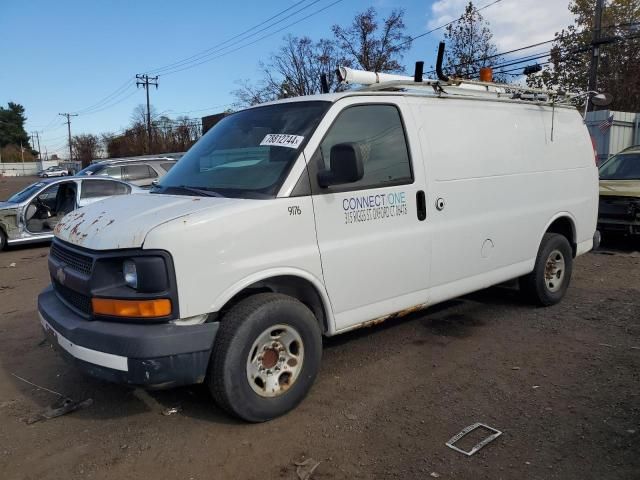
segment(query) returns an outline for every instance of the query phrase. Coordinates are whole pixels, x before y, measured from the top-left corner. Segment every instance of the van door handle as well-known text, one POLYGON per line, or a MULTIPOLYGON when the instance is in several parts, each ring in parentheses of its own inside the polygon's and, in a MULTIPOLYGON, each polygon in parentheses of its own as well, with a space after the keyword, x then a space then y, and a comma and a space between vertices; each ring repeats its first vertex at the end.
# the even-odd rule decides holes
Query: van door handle
POLYGON ((419 221, 424 221, 427 215, 426 206, 426 200, 424 191, 420 190, 416 193, 417 216, 419 221))

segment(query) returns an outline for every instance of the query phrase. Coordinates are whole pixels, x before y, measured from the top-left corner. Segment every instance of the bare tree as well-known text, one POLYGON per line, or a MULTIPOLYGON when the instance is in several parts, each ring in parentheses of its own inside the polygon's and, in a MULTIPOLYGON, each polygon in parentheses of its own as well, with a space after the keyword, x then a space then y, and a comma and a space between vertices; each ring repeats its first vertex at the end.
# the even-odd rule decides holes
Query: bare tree
MULTIPOLYGON (((154 119, 152 123, 152 138, 151 153, 158 154, 188 150, 201 136, 201 125, 199 119, 194 119, 184 116, 173 119, 163 115, 154 119)), ((136 156, 148 153, 146 123, 141 121, 142 115, 147 113, 144 107, 138 106, 134 110, 131 116, 131 126, 121 133, 115 134, 102 134, 102 143, 109 159, 129 156, 136 156)))
POLYGON ((393 10, 390 15, 379 24, 376 10, 372 7, 355 17, 349 26, 345 27, 334 25, 332 30, 337 42, 338 47, 346 58, 348 65, 370 71, 381 72, 399 72, 403 69, 400 63, 404 52, 411 47, 411 38, 405 34, 404 10, 400 9, 393 10))
POLYGON ((321 93, 321 75, 326 73, 329 89, 334 91, 341 88, 334 78, 333 72, 340 61, 339 52, 334 42, 325 39, 315 42, 308 37, 295 37, 290 35, 284 38, 284 43, 276 53, 272 54, 268 62, 259 64, 263 77, 260 83, 254 84, 248 81, 241 82, 240 87, 232 93, 236 98, 236 106, 241 107, 257 104, 276 99, 321 93))
POLYGON ((259 64, 262 78, 257 84, 246 80, 239 83, 239 88, 232 92, 236 99, 235 106, 239 108, 281 98, 321 93, 321 75, 326 73, 329 91, 339 91, 346 88, 337 82, 334 73, 338 65, 352 66, 378 72, 393 72, 403 70, 400 62, 403 52, 411 47, 411 38, 404 34, 404 10, 395 10, 380 23, 374 8, 370 8, 364 12, 357 15, 349 26, 345 27, 334 25, 332 29, 335 39, 323 39, 315 41, 308 37, 295 37, 290 35, 284 38, 284 43, 270 58, 268 62, 259 64))
POLYGON ((79 135, 72 136, 71 144, 74 156, 77 159, 81 162, 83 167, 88 166, 91 162, 93 160, 99 157, 101 148, 101 143, 98 136, 91 134, 83 134, 79 135))

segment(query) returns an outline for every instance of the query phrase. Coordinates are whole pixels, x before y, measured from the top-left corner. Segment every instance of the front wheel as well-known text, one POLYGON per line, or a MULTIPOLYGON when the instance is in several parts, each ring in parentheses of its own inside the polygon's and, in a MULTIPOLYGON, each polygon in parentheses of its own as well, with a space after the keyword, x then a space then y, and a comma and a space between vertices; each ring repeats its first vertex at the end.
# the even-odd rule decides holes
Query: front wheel
POLYGON ((0 252, 4 250, 7 244, 7 238, 5 234, 1 228, 0 231, 0 252))
POLYGON ((289 296, 270 293, 261 293, 245 299, 232 308, 222 319, 216 339, 209 369, 208 384, 216 403, 229 412, 249 422, 263 422, 282 415, 296 407, 308 393, 318 372, 322 353, 321 331, 316 317, 304 304, 289 296))
POLYGON ((567 239, 563 235, 552 233, 546 233, 543 237, 536 259, 534 270, 529 274, 520 278, 520 289, 528 299, 542 306, 549 306, 560 302, 564 296, 569 285, 572 272, 573 255, 571 247, 567 239))

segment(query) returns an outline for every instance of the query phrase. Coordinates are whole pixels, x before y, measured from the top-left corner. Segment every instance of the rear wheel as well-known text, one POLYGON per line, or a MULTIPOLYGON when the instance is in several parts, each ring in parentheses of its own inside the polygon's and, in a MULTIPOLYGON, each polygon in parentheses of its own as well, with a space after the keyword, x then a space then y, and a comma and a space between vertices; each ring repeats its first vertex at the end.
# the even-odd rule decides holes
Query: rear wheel
POLYGON ((293 298, 281 294, 263 293, 245 299, 232 308, 222 319, 216 339, 209 369, 208 384, 214 398, 221 407, 246 421, 261 422, 283 415, 299 404, 310 390, 319 369, 322 349, 321 332, 316 317, 305 305, 293 298))
POLYGON ((567 239, 563 235, 552 233, 546 233, 541 242, 533 271, 529 274, 520 278, 520 288, 527 298, 533 302, 543 306, 549 306, 558 303, 564 296, 569 285, 572 272, 573 255, 571 247, 567 239))
POLYGON ((0 231, 0 251, 4 250, 7 244, 7 238, 3 230, 1 228, 0 231))

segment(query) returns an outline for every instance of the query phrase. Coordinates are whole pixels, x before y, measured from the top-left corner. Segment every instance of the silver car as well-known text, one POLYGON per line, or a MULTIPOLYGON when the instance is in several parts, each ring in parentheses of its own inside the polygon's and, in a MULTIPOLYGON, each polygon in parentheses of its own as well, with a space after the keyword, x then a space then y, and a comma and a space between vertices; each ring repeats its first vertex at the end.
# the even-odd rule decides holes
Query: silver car
POLYGON ((78 176, 104 176, 122 180, 141 187, 150 187, 169 171, 177 161, 171 158, 157 157, 159 158, 107 160, 94 163, 85 168, 76 174, 78 176))
POLYGON ((45 179, 30 185, 12 196, 6 201, 0 203, 0 252, 8 245, 35 242, 51 239, 56 225, 66 214, 76 209, 111 196, 147 192, 138 187, 114 179, 102 177, 86 177, 82 178, 72 177, 63 177, 54 179, 45 179))
POLYGON ((44 170, 38 172, 38 176, 42 178, 55 177, 65 176, 69 175, 69 171, 63 167, 57 166, 51 166, 44 170))

